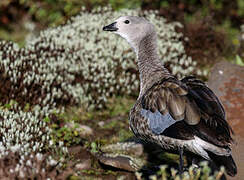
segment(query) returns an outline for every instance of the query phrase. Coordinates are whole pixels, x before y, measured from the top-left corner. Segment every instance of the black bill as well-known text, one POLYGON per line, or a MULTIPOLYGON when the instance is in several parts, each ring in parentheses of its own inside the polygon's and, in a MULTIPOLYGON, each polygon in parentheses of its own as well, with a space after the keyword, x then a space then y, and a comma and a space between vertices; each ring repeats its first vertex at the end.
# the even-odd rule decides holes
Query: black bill
POLYGON ((103 27, 103 30, 106 31, 117 31, 118 29, 116 26, 116 22, 115 22, 111 24, 103 27))

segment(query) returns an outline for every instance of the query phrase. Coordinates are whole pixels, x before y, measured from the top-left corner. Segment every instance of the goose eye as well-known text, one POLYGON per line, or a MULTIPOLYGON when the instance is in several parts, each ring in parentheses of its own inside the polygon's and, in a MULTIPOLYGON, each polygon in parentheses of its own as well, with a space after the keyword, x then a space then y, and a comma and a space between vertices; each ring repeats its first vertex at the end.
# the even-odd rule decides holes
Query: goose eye
POLYGON ((125 20, 124 22, 125 24, 129 24, 130 21, 129 20, 125 20))

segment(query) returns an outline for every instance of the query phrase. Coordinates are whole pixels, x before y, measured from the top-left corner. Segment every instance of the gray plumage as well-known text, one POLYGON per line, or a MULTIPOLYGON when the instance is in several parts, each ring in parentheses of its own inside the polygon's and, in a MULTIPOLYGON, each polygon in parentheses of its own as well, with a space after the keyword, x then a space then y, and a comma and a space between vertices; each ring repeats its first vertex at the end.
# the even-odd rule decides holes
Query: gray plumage
POLYGON ((225 166, 228 174, 233 176, 237 173, 237 169, 233 159, 232 159, 230 146, 232 142, 231 135, 232 131, 225 118, 225 112, 220 102, 213 92, 201 81, 193 77, 187 77, 181 80, 176 79, 162 64, 157 53, 157 36, 153 25, 145 19, 141 17, 129 16, 124 16, 119 18, 113 23, 103 28, 106 31, 112 31, 126 39, 134 50, 137 56, 137 60, 140 77, 140 93, 138 98, 130 113, 130 128, 137 137, 159 144, 163 148, 167 150, 175 150, 182 149, 196 154, 208 160, 215 161, 216 164, 225 166))
POLYGON ((177 123, 176 122, 169 113, 167 113, 164 115, 162 114, 158 111, 154 112, 154 113, 149 110, 141 109, 141 116, 142 116, 148 120, 148 125, 150 129, 151 129, 154 134, 158 135, 164 132, 165 128, 166 129, 175 123, 177 123))

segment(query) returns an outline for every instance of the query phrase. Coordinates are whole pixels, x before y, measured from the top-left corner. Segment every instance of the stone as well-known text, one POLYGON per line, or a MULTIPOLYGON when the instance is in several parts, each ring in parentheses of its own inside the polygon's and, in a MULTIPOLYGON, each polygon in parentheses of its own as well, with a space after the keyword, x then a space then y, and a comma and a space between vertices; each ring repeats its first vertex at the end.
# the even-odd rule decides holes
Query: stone
POLYGON ((91 167, 91 159, 88 159, 84 160, 85 161, 79 163, 75 165, 75 169, 80 170, 90 169, 91 167))
POLYGON ((242 179, 244 176, 244 165, 243 167, 244 158, 243 154, 244 148, 244 66, 240 66, 232 64, 228 62, 220 62, 214 65, 211 71, 211 75, 208 81, 209 86, 220 99, 225 109, 227 117, 227 120, 234 131, 235 135, 234 137, 235 143, 232 147, 232 154, 237 166, 238 170, 236 177, 227 177, 231 180, 238 179, 242 179))
POLYGON ((144 165, 145 165, 145 156, 143 156, 144 150, 143 144, 133 141, 131 142, 121 142, 114 144, 104 145, 106 146, 101 147, 101 151, 104 153, 97 153, 96 156, 99 161, 103 164, 128 171, 133 172, 137 171, 138 170, 144 165))
POLYGON ((144 150, 143 145, 141 143, 133 142, 119 142, 121 143, 111 144, 107 145, 102 147, 101 148, 102 151, 108 153, 120 153, 137 156, 141 156, 143 154, 144 150))
POLYGON ((90 129, 90 127, 86 125, 82 125, 77 123, 71 122, 69 122, 64 125, 69 128, 73 128, 77 130, 81 136, 89 136, 93 135, 93 131, 91 127, 90 129))
POLYGON ((88 127, 90 126, 83 125, 79 125, 79 128, 78 128, 80 132, 81 135, 93 135, 93 131, 92 128, 88 127))
POLYGON ((108 166, 111 166, 115 168, 132 172, 135 172, 139 170, 145 165, 145 161, 139 158, 136 158, 128 155, 120 154, 111 154, 101 153, 97 153, 96 156, 100 163, 104 164, 108 166))
POLYGON ((223 61, 216 64, 214 66, 211 71, 211 75, 208 81, 208 85, 220 99, 225 109, 228 121, 235 132, 235 133, 240 135, 244 137, 244 66, 240 66, 232 64, 228 62, 223 61))
POLYGON ((99 121, 98 123, 99 127, 103 127, 105 124, 105 122, 103 121, 99 121))

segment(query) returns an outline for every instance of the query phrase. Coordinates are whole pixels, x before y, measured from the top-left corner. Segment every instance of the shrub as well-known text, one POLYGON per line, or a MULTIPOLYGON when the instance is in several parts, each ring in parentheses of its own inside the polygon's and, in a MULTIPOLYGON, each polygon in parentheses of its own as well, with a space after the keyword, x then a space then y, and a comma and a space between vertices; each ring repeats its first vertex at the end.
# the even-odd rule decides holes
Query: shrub
POLYGON ((31 152, 42 152, 44 148, 48 147, 49 141, 51 142, 50 135, 51 131, 45 122, 41 120, 38 116, 39 112, 33 113, 20 111, 16 112, 4 109, 0 111, 0 144, 1 150, 9 149, 14 152, 18 151, 21 154, 28 154, 31 152))
POLYGON ((6 151, 4 155, 0 157, 0 178, 3 179, 67 179, 64 177, 68 177, 67 171, 60 171, 60 168, 58 168, 62 163, 55 160, 49 155, 47 154, 35 153, 31 153, 31 154, 27 156, 21 155, 19 153, 10 151, 6 151))
POLYGON ((117 95, 130 95, 137 94, 139 82, 136 64, 135 60, 135 56, 127 42, 123 39, 109 33, 102 32, 102 27, 107 24, 112 22, 115 18, 125 14, 146 16, 156 27, 159 39, 158 43, 159 47, 159 53, 162 60, 177 77, 195 72, 196 62, 186 55, 182 40, 184 38, 181 33, 177 33, 175 29, 183 26, 179 23, 175 22, 171 23, 167 23, 163 17, 158 16, 156 11, 124 10, 115 12, 107 8, 98 8, 88 13, 85 9, 77 16, 72 18, 67 24, 55 28, 51 28, 41 32, 39 37, 29 40, 25 48, 18 48, 16 44, 2 41, 0 44, 1 74, 0 74, 2 81, 0 91, 2 98, 2 102, 5 103, 10 99, 15 99, 21 106, 27 102, 33 105, 39 104, 42 107, 56 107, 61 105, 82 103, 92 107, 100 108, 104 106, 109 97, 117 95))
POLYGON ((36 106, 32 111, 26 112, 19 109, 17 103, 12 103, 0 108, 0 170, 0 178, 8 178, 12 179, 25 178, 29 177, 41 179, 46 178, 51 176, 54 177, 58 174, 50 171, 58 166, 56 165, 62 166, 62 162, 61 158, 56 158, 57 160, 54 159, 55 152, 59 152, 66 155, 67 148, 63 146, 62 142, 58 145, 54 144, 51 138, 51 130, 45 120, 49 119, 44 117, 49 114, 45 110, 45 108, 41 109, 36 106))

